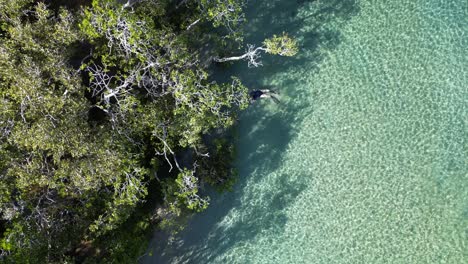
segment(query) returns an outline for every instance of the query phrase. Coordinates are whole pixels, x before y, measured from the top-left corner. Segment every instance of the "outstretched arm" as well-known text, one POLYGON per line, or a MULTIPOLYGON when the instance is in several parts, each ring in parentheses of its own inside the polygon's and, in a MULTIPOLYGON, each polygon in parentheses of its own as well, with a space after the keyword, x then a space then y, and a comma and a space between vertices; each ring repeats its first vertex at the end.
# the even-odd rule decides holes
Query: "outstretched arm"
POLYGON ((280 102, 279 98, 275 96, 270 96, 270 97, 275 103, 279 104, 280 102))

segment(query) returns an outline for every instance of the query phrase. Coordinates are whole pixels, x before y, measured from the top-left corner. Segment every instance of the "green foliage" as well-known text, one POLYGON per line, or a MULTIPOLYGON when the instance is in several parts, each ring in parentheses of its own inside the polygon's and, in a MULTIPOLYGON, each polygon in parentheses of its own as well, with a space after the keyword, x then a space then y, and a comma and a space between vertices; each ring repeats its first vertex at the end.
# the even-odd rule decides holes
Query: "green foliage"
POLYGON ((176 187, 174 194, 177 197, 178 201, 185 205, 189 209, 198 212, 202 211, 207 208, 208 204, 208 198, 203 198, 198 195, 198 179, 194 176, 194 172, 189 170, 185 170, 179 174, 175 181, 176 187))
POLYGON ((298 51, 297 42, 295 39, 291 38, 285 33, 283 33, 283 34, 279 36, 275 35, 271 38, 267 39, 262 43, 266 46, 266 51, 271 54, 285 56, 292 56, 296 55, 298 51))
POLYGON ((236 28, 243 19, 243 14, 242 7, 244 3, 240 1, 232 0, 200 0, 200 6, 204 12, 205 11, 208 16, 213 22, 214 26, 220 26, 222 25, 231 27, 236 28))
POLYGON ((165 188, 164 190, 165 200, 170 211, 172 213, 178 216, 180 216, 183 210, 188 209, 193 211, 198 212, 202 211, 207 208, 208 204, 208 198, 204 198, 200 197, 198 193, 199 183, 198 178, 194 176, 194 171, 186 169, 179 173, 175 181, 169 180, 164 184, 165 188))
POLYGON ((54 16, 43 3, 34 4, 33 18, 24 20, 22 6, 16 6, 16 17, 10 8, 8 20, 2 20, 7 33, 0 45, 0 96, 1 104, 0 123, 1 127, 0 170, 3 178, 0 184, 2 217, 9 221, 8 230, 3 236, 2 249, 10 254, 10 258, 22 263, 24 258, 30 257, 30 261, 44 263, 44 258, 50 262, 65 260, 64 253, 85 237, 96 237, 115 228, 129 216, 146 192, 143 184, 138 185, 146 175, 146 171, 135 166, 136 161, 127 143, 113 137, 109 126, 92 127, 88 122, 89 103, 83 95, 84 89, 76 72, 68 66, 68 58, 71 54, 70 45, 79 40, 79 35, 72 15, 63 8, 54 16), (96 228, 96 221, 101 224, 96 228))
MULTIPOLYGON (((94 241, 94 248, 106 250, 104 251, 98 263, 137 263, 138 258, 144 254, 153 233, 154 226, 154 222, 149 211, 139 206, 133 215, 112 231, 105 234, 94 241)), ((88 258, 86 262, 93 263, 92 259, 88 258)))
POLYGON ((13 1, 9 0, 0 0, 0 30, 5 31, 3 30, 7 30, 8 26, 10 26, 13 24, 18 22, 17 18, 18 16, 18 12, 20 11, 33 2, 33 0, 17 0, 13 1))
MULTIPOLYGON (((237 77, 228 83, 215 83, 210 75, 206 56, 219 48, 208 40, 232 41, 240 37, 238 27, 243 20, 242 7, 244 2, 234 0, 194 1, 186 4, 195 11, 176 15, 171 1, 133 1, 130 7, 113 0, 94 0, 78 14, 73 14, 57 2, 52 12, 43 1, 23 0, 0 0, 0 179, 0 219, 7 229, 0 236, 0 260, 13 263, 70 263, 74 261, 117 263, 132 263, 143 253, 148 236, 156 224, 179 229, 190 214, 207 208, 210 198, 203 195, 203 184, 208 183, 219 189, 229 189, 236 179, 231 164, 234 151, 229 141, 214 138, 213 143, 204 145, 204 136, 218 130, 226 130, 235 123, 237 112, 248 107, 248 90, 237 77), (188 30, 182 26, 197 20, 210 24, 209 30, 188 30), (227 38, 214 27, 226 27, 233 38, 227 38), (209 52, 202 52, 200 47, 213 46, 209 52), (157 203, 160 211, 153 213, 157 203)), ((295 48, 295 42, 283 35, 264 42, 273 54, 288 55, 293 51, 276 51, 295 48)))
POLYGON ((184 83, 186 89, 194 89, 183 94, 175 93, 176 98, 181 102, 175 110, 175 116, 181 118, 178 130, 183 131, 180 146, 184 147, 189 146, 197 146, 201 140, 200 135, 206 133, 211 129, 220 127, 225 128, 229 127, 234 124, 235 116, 226 111, 233 105, 238 104, 240 109, 246 109, 248 100, 246 87, 242 85, 239 79, 234 78, 231 84, 225 84, 221 85, 215 84, 211 84, 205 89, 196 91, 199 86, 187 83, 184 83))
POLYGON ((220 138, 215 138, 208 148, 206 147, 199 151, 204 151, 210 149, 210 158, 204 158, 199 160, 200 167, 198 168, 197 172, 203 180, 221 192, 226 190, 230 191, 237 180, 237 171, 233 166, 233 162, 235 158, 235 150, 232 138, 227 136, 220 138))

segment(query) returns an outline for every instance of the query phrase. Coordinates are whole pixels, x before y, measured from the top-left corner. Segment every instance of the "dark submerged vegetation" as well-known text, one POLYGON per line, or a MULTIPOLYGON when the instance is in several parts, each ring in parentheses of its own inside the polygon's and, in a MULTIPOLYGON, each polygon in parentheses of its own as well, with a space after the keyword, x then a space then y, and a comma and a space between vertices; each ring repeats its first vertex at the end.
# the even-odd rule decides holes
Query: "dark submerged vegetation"
MULTIPOLYGON (((234 124, 238 111, 246 108, 249 101, 247 89, 237 77, 226 83, 217 83, 212 80, 209 66, 219 54, 230 54, 232 49, 242 45, 243 2, 239 0, 140 0, 118 1, 112 0, 72 1, 0 0, 0 260, 13 263, 115 262, 132 263, 144 252, 148 237, 157 226, 176 230, 183 226, 183 221, 190 213, 204 211, 210 200, 200 192, 201 184, 206 183, 220 190, 230 189, 234 183, 236 174, 231 164, 234 152, 229 128, 234 124)), ((258 51, 289 56, 298 52, 294 41, 284 34, 267 40, 258 51)), ((250 60, 258 57, 241 55, 237 58, 250 60)))

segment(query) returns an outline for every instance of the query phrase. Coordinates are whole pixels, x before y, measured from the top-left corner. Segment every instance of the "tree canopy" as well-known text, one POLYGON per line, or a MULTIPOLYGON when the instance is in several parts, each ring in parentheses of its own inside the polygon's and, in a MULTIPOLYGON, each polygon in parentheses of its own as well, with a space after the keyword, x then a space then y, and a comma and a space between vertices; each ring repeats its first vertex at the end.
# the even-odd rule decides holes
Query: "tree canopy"
MULTIPOLYGON (((246 108, 249 101, 247 89, 237 77, 226 83, 214 82, 208 67, 220 51, 227 51, 232 44, 242 41, 241 23, 245 20, 242 11, 244 3, 238 0, 139 0, 117 1, 111 0, 73 1, 0 0, 0 260, 13 263, 61 263, 69 261, 133 261, 143 252, 151 229, 158 225, 174 226, 179 216, 206 209, 210 200, 199 191, 203 181, 219 189, 226 189, 233 185, 235 173, 230 162, 234 154, 231 137, 227 131, 235 122, 238 111, 246 108)), ((285 34, 265 41, 263 50, 269 53, 290 56, 297 52, 296 43, 285 34)))

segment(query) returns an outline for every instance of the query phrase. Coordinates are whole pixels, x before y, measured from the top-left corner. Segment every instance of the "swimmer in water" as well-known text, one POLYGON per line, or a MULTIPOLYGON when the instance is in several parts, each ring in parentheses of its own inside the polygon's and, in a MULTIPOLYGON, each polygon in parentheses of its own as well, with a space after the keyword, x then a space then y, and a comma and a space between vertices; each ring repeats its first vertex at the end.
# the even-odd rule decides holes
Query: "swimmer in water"
POLYGON ((253 102, 261 98, 271 98, 275 103, 279 103, 280 102, 278 98, 278 93, 275 92, 275 91, 267 89, 262 89, 260 90, 254 90, 249 93, 249 94, 251 98, 251 102, 253 102))

